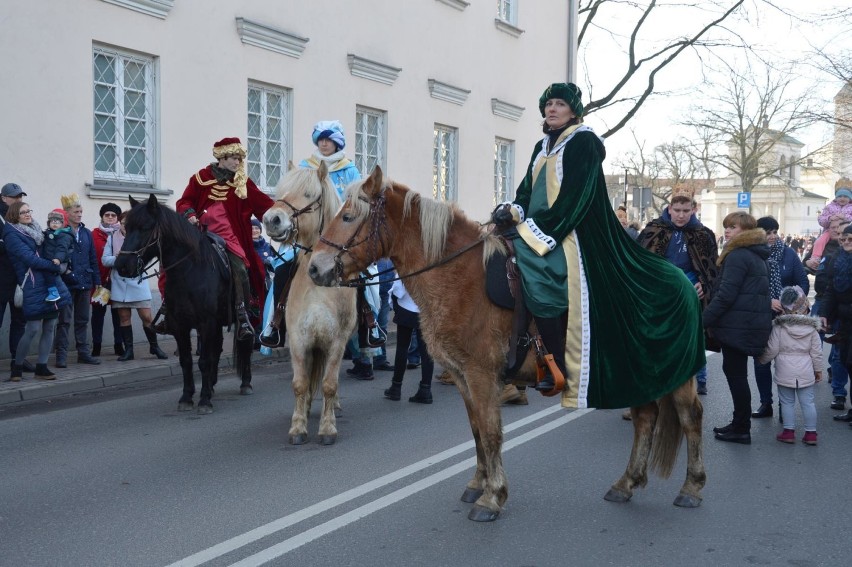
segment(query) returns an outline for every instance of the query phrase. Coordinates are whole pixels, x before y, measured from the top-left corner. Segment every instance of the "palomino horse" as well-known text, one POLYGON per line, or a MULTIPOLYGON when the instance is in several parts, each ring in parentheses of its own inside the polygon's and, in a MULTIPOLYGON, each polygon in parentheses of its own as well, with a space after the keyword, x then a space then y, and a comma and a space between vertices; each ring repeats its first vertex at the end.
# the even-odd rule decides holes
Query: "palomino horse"
POLYGON ((277 202, 264 215, 263 222, 268 235, 275 241, 292 244, 296 251, 298 267, 291 284, 285 317, 294 377, 292 384, 295 401, 289 436, 290 444, 303 444, 307 442, 307 420, 312 400, 318 388, 322 386, 323 406, 319 428, 320 444, 333 445, 337 437, 335 410, 337 402, 338 374, 346 342, 354 330, 356 322, 355 289, 323 288, 313 284, 308 276, 308 260, 323 228, 339 209, 341 203, 323 162, 319 169, 291 168, 279 185, 277 202))
MULTIPOLYGON (((476 446, 477 464, 473 479, 468 483, 461 500, 474 504, 468 516, 473 521, 490 521, 496 519, 509 494, 501 457, 502 431, 498 394, 502 386, 500 379, 506 364, 512 312, 494 306, 486 296, 484 261, 450 257, 478 241, 483 241, 483 259, 493 251, 497 239, 483 235, 479 224, 469 220, 455 207, 423 197, 398 183, 384 183, 378 166, 366 180, 349 186, 344 206, 326 229, 311 258, 310 276, 318 285, 339 286, 378 257, 390 257, 400 275, 426 270, 406 281, 406 288, 420 308, 421 327, 431 353, 453 376, 465 403, 476 446)), ((687 507, 699 506, 705 478, 701 446, 701 405, 696 395, 694 379, 690 379, 671 393, 658 400, 633 409, 634 444, 626 471, 605 496, 608 501, 629 501, 635 488, 646 485, 648 462, 662 476, 670 475, 685 432, 688 446, 687 478, 674 504, 687 507)), ((530 354, 518 376, 531 379, 535 365, 530 354)))
MULTIPOLYGON (((223 327, 235 321, 229 269, 219 257, 210 239, 175 211, 158 203, 152 194, 148 201, 140 203, 130 197, 131 209, 126 218, 126 238, 115 264, 116 269, 124 277, 140 277, 145 265, 158 258, 163 272, 168 275, 165 286, 165 299, 169 329, 176 339, 184 383, 183 393, 179 401, 178 410, 185 411, 192 410, 195 387, 192 368, 191 329, 197 329, 200 349, 199 367, 203 379, 197 409, 200 414, 212 413, 212 398, 218 375, 219 362, 223 341, 223 327)), ((253 340, 238 341, 234 332, 235 369, 241 379, 240 394, 245 395, 251 394, 251 356, 253 348, 253 340)))

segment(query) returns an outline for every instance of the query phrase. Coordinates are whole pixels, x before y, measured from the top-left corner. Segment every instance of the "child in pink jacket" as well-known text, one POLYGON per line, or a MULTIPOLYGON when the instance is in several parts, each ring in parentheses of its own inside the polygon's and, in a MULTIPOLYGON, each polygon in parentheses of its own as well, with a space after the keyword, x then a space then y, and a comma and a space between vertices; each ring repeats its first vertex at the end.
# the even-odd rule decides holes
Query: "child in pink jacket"
POLYGON ((807 298, 799 286, 789 286, 781 289, 780 300, 784 313, 774 319, 772 331, 766 348, 759 360, 763 365, 775 359, 775 377, 781 409, 783 429, 776 437, 779 442, 795 443, 795 403, 797 396, 803 416, 805 432, 802 441, 809 445, 817 445, 817 434, 816 429, 817 417, 814 399, 814 384, 822 380, 822 345, 818 332, 820 325, 818 318, 808 316, 810 306, 807 298))
POLYGON ((835 199, 828 203, 819 215, 818 220, 819 224, 825 229, 822 234, 818 237, 814 244, 811 258, 815 259, 817 263, 823 254, 825 246, 830 238, 828 228, 833 217, 841 217, 852 221, 852 180, 845 178, 840 178, 835 185, 835 199))

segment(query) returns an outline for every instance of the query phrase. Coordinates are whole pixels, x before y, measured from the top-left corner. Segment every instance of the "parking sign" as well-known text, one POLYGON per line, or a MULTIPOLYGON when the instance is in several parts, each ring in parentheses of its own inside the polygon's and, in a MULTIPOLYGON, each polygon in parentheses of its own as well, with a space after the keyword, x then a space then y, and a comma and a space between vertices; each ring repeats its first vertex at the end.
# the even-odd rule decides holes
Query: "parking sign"
POLYGON ((738 208, 746 208, 746 209, 750 207, 750 193, 743 192, 739 192, 737 202, 738 200, 738 208))

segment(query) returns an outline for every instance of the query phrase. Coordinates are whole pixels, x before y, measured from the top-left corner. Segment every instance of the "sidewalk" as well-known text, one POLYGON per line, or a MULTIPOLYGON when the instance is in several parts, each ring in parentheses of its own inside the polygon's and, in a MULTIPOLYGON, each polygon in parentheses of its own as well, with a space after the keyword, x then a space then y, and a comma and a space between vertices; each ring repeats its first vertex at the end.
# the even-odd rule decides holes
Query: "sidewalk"
MULTIPOLYGON (((48 366, 58 377, 53 381, 46 381, 34 378, 32 373, 24 373, 22 382, 9 382, 11 359, 0 360, 0 406, 25 401, 48 398, 104 388, 159 379, 174 376, 178 382, 183 379, 177 355, 172 354, 177 350, 173 337, 160 335, 159 340, 160 347, 169 355, 169 359, 161 360, 148 353, 148 342, 134 343, 135 359, 131 361, 118 362, 111 346, 105 346, 100 365, 77 364, 75 352, 69 352, 67 369, 56 368, 54 354, 49 357, 48 366)), ((252 357, 253 368, 259 363, 275 361, 289 361, 289 350, 285 348, 273 349, 272 355, 264 356, 255 350, 252 357)), ((233 362, 231 333, 226 333, 220 363, 220 369, 229 369, 233 362)), ((194 357, 194 374, 201 379, 197 367, 197 357, 194 357)), ((27 359, 35 365, 35 355, 30 355, 27 359)))

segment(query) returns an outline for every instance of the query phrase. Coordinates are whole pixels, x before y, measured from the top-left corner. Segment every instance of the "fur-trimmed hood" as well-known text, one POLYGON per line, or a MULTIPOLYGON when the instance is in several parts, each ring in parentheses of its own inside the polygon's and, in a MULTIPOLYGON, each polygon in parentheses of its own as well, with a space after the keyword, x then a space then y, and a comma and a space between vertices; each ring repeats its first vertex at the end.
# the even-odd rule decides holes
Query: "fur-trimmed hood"
POLYGON ((726 243, 724 248, 717 261, 717 265, 721 266, 728 254, 736 249, 754 247, 751 249, 765 260, 769 257, 770 251, 767 244, 766 232, 760 228, 756 228, 741 232, 726 243))
POLYGON ((798 338, 810 334, 811 329, 821 330, 819 319, 807 315, 802 315, 798 313, 790 313, 785 315, 780 315, 773 320, 772 324, 781 327, 786 327, 788 332, 793 336, 798 338))

